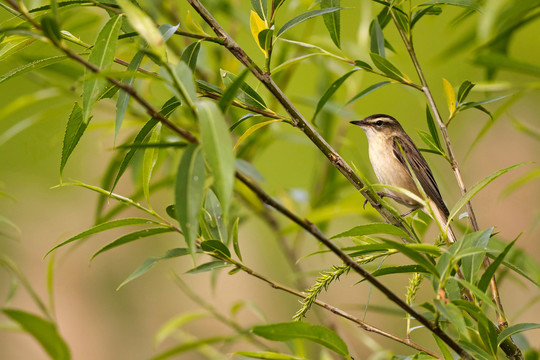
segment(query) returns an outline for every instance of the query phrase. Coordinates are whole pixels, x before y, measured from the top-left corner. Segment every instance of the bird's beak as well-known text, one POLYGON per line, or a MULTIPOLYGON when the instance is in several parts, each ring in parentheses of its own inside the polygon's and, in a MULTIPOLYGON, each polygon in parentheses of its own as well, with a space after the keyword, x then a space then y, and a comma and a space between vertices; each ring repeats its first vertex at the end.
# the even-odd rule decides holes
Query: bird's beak
POLYGON ((363 118, 362 120, 360 120, 350 121, 351 124, 360 126, 362 127, 370 125, 365 121, 364 120, 363 118))

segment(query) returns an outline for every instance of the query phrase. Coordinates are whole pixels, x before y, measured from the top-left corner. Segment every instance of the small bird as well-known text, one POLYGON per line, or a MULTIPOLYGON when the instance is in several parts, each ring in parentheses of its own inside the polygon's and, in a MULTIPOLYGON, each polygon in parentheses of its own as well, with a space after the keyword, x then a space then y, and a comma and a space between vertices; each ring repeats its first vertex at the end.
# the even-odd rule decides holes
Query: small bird
MULTIPOLYGON (((443 200, 432 172, 423 156, 397 120, 391 116, 384 114, 375 114, 360 120, 349 122, 361 127, 366 134, 369 145, 369 157, 374 171, 381 185, 390 185, 406 189, 419 197, 423 198, 407 166, 407 161, 426 195, 437 221, 444 227, 448 220, 449 212, 443 200), (407 158, 406 162, 403 155, 407 158)), ((426 213, 431 216, 429 209, 417 201, 401 192, 390 190, 391 194, 381 193, 381 197, 389 197, 404 205, 412 208, 406 215, 417 209, 421 209, 426 213)), ((449 226, 447 236, 452 243, 457 239, 449 226)))

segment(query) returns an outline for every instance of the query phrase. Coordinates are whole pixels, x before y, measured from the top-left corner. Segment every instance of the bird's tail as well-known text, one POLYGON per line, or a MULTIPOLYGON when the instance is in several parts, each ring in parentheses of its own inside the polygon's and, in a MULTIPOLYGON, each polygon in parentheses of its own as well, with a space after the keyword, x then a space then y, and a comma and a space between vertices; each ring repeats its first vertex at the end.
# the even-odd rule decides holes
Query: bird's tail
MULTIPOLYGON (((444 229, 448 221, 448 216, 443 210, 438 207, 432 202, 431 204, 430 204, 436 218, 435 220, 439 222, 443 228, 444 229)), ((456 236, 451 226, 448 226, 447 230, 447 234, 448 240, 452 243, 456 242, 457 240, 456 236)))

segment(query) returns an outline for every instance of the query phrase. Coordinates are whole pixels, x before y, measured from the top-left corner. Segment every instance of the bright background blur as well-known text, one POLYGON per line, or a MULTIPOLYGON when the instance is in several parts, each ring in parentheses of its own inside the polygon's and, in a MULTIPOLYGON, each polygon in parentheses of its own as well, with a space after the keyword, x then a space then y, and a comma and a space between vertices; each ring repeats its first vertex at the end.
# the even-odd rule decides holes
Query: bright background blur
MULTIPOLYGON (((88 265, 90 255, 125 232, 122 228, 94 236, 78 247, 64 248, 56 253, 54 268, 54 308, 59 330, 71 349, 73 359, 145 359, 182 341, 227 333, 227 328, 207 316, 183 326, 183 332, 157 345, 153 339, 161 327, 174 316, 202 310, 175 285, 170 275, 173 270, 197 293, 227 315, 241 300, 256 304, 258 312, 247 306, 234 315, 246 327, 265 322, 258 314, 265 313, 270 322, 289 321, 299 307, 298 300, 240 272, 232 276, 223 271, 214 280, 210 274, 184 275, 193 265, 188 257, 161 263, 150 272, 116 292, 116 287, 149 256, 161 256, 169 248, 183 246, 183 239, 175 235, 162 235, 133 243, 101 255, 88 265)), ((59 167, 64 131, 73 102, 80 100, 82 69, 77 64, 66 62, 0 84, 0 190, 11 197, 0 197, 0 213, 19 227, 20 235, 4 224, 0 229, 0 252, 12 258, 43 300, 47 301, 47 260, 41 258, 53 246, 93 225, 97 195, 76 187, 51 188, 60 183, 59 167)), ((467 151, 489 117, 473 109, 457 115, 449 130, 464 179, 468 187, 497 170, 524 161, 531 163, 499 178, 475 197, 473 203, 482 230, 494 226, 500 237, 510 241, 522 234, 516 245, 540 261, 539 194, 538 176, 504 197, 509 185, 534 170, 538 171, 540 95, 534 75, 501 71, 496 78, 498 87, 523 91, 498 119, 469 155, 467 151), (524 125, 536 132, 520 130, 524 125)), ((347 125, 350 120, 381 112, 395 116, 418 144, 416 129, 426 130, 424 97, 417 91, 394 84, 382 88, 344 109, 343 104, 359 91, 382 79, 359 71, 350 78, 328 105, 322 121, 331 121, 338 135, 331 138, 343 157, 375 182, 368 160, 366 141, 361 129, 347 125)), ((444 118, 447 113, 441 78, 446 78, 456 87, 466 79, 478 84, 469 97, 473 101, 512 92, 485 92, 484 71, 472 63, 472 47, 444 53, 480 24, 478 14, 461 25, 450 23, 462 10, 447 6, 441 16, 426 16, 415 28, 415 48, 444 118)), ((310 216, 307 198, 328 161, 299 131, 284 124, 272 124, 270 145, 254 151, 253 163, 265 178, 264 188, 290 206, 302 216, 310 216)), ((106 99, 95 107, 93 121, 69 161, 62 178, 98 185, 113 153, 115 101, 106 99)), ((241 212, 246 217, 239 235, 244 259, 250 267, 276 281, 294 287, 294 277, 270 229, 248 211, 241 212)), ((324 301, 362 317, 366 300, 372 304, 365 321, 381 328, 404 334, 403 315, 371 310, 390 305, 382 295, 365 284, 355 285, 359 277, 351 273, 320 296, 324 301)), ((308 118, 325 87, 351 68, 328 58, 315 57, 296 68, 284 91, 308 118)), ((342 1, 342 30, 344 54, 353 59, 369 60, 369 22, 381 7, 370 1, 342 1)), ((511 322, 540 322, 538 292, 530 283, 510 273, 500 287, 502 300, 511 322)), ((376 335, 367 334, 326 312, 317 311, 318 316, 342 325, 340 331, 356 359, 366 359, 372 351, 387 348, 406 354, 410 350, 376 335)), ((73 8, 61 12, 63 27, 91 44, 107 16, 94 8, 73 8)), ((259 64, 264 58, 249 34, 249 1, 232 0, 237 19, 229 20, 222 10, 216 17, 259 64)), ((3 331, 0 336, 0 358, 12 360, 48 358, 37 342, 24 333, 3 331)), ((510 54, 540 67, 540 21, 535 21, 521 29, 511 43, 510 54)), ((329 236, 367 221, 360 206, 364 199, 349 185, 339 189, 339 197, 355 209, 331 223, 326 232, 329 236)), ((327 35, 321 17, 307 21, 288 34, 289 38, 314 43, 339 54, 327 35)), ((459 199, 459 192, 448 164, 441 158, 426 154, 449 208, 459 199)), ((216 52, 216 45, 202 45, 199 66, 208 65, 210 79, 217 66, 238 74, 242 69, 231 55, 216 52)), ((45 44, 35 43, 0 63, 0 74, 39 56, 58 54, 45 44)), ((387 57, 415 81, 415 73, 393 27, 384 32, 398 53, 387 57)), ((143 2, 153 15, 167 11, 183 20, 189 5, 182 1, 164 1, 161 5, 143 2)), ((341 263, 332 255, 317 255, 299 261, 305 271, 324 269, 341 263)), ((310 236, 287 235, 301 257, 320 248, 310 236)), ((8 306, 38 313, 37 307, 21 286, 8 306)), ((153 207, 160 213, 174 201, 171 188, 153 194, 153 207)), ((281 11, 278 25, 308 8, 310 1, 289 1, 291 12, 281 11)), ((139 127, 146 118, 137 107, 129 115, 122 138, 139 127)), ((155 105, 163 102, 164 91, 144 84, 141 89, 155 105)), ((6 299, 10 290, 10 274, 0 270, 0 299, 6 299)), ((404 294, 406 277, 384 278, 386 285, 404 294)), ((124 41, 116 56, 129 61, 133 53, 133 46, 124 41)), ((127 173, 115 192, 127 195, 134 189, 127 173)), ((526 336, 535 347, 540 347, 538 330, 526 336)), ((193 352, 177 357, 181 359, 203 359, 202 355, 193 352)), ((189 42, 177 37, 171 44, 182 49, 189 42)), ((485 106, 494 112, 508 98, 485 106)), ((216 345, 226 353, 241 350, 237 348, 216 345)), ((204 3, 210 10, 217 9, 217 0, 204 3)), ((156 15, 157 21, 173 23, 171 18, 156 15)), ((264 89, 258 88, 269 104, 274 104, 264 89)), ((0 19, 9 19, 10 14, 0 9, 0 19)), ((28 9, 39 5, 38 1, 27 1, 28 9)), ((275 214, 284 228, 291 224, 275 214)), ((123 216, 142 216, 130 209, 123 216)), ((380 221, 368 205, 366 213, 380 221)), ((153 71, 150 61, 143 64, 153 71)), ((317 321, 312 313, 307 320, 317 321)))

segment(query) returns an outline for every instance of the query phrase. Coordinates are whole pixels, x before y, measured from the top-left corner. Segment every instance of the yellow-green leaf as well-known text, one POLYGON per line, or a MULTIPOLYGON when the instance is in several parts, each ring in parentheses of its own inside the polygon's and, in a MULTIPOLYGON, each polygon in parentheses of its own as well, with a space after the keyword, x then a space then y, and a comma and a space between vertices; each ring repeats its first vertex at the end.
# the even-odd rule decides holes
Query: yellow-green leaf
POLYGON ((444 90, 446 97, 449 113, 450 113, 450 117, 454 115, 456 108, 456 95, 454 90, 450 82, 444 78, 443 79, 443 84, 444 90))
POLYGON ((250 19, 250 26, 252 35, 254 39, 258 46, 265 55, 266 57, 266 52, 259 42, 259 33, 264 30, 268 28, 266 24, 263 19, 261 19, 257 13, 255 11, 251 10, 250 19))
POLYGON ((281 121, 282 120, 275 119, 259 123, 252 126, 239 138, 234 148, 236 150, 237 147, 249 136, 254 132, 263 127, 267 125, 272 123, 281 121))

